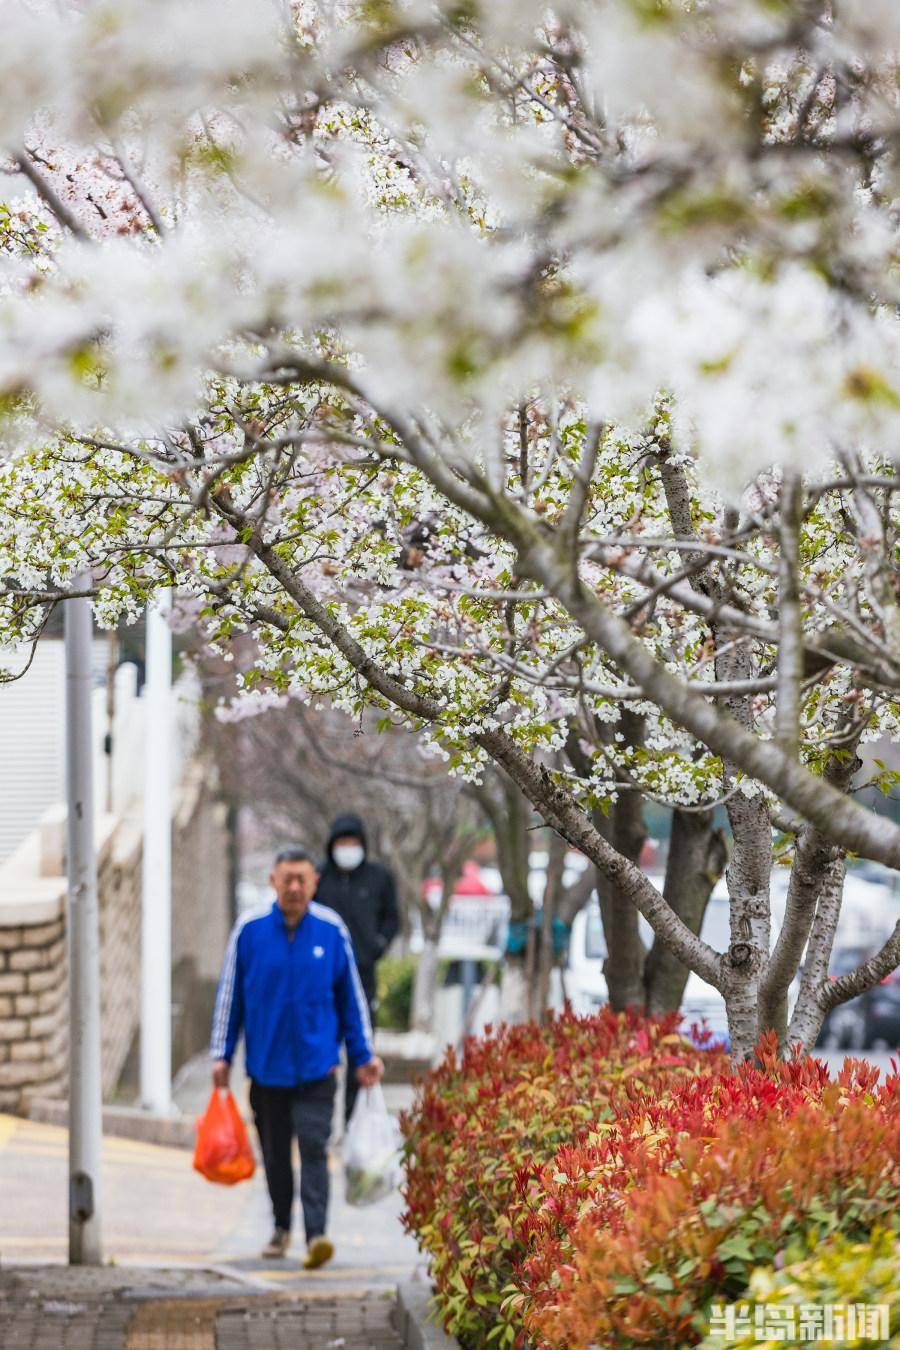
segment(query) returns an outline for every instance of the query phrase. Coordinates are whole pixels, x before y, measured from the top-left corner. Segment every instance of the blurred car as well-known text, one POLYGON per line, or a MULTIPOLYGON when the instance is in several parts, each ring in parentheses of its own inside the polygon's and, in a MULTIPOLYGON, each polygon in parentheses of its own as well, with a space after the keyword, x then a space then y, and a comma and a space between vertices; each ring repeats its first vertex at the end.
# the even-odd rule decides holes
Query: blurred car
POLYGON ((726 1005, 721 993, 695 973, 691 972, 686 983, 681 1004, 682 1028, 687 1034, 696 1023, 700 1028, 707 1028, 712 1034, 711 1044, 718 1044, 727 1049, 730 1044, 726 1005))
MULTIPOLYGON (((727 1049, 730 1043, 725 1001, 721 993, 695 973, 691 972, 686 983, 681 1004, 684 1029, 689 1030, 694 1023, 704 1025, 713 1033, 713 1042, 723 1044, 727 1049)), ((729 899, 718 887, 708 901, 700 933, 701 939, 718 951, 727 951, 730 939, 729 899)))
POLYGON ((574 1011, 583 1016, 593 1012, 608 1001, 608 988, 603 969, 607 953, 598 900, 595 896, 573 917, 565 975, 565 990, 574 1011))
MULTIPOLYGON (((575 1011, 583 1015, 591 1012, 607 1001, 608 991, 603 966, 607 955, 598 901, 595 895, 573 921, 566 975, 566 989, 575 1011)), ((726 1006, 722 993, 692 971, 688 976, 681 1002, 683 1025, 687 1031, 695 1023, 710 1029, 713 1042, 728 1048, 730 1044, 726 1006)), ((701 938, 718 952, 727 951, 730 941, 730 903, 724 882, 719 882, 708 902, 701 929, 701 938)), ((776 877, 777 885, 773 885, 773 941, 780 925, 785 889, 783 878, 776 877)), ((644 918, 639 916, 639 929, 645 945, 649 947, 653 940, 652 930, 644 918)), ((793 1010, 799 987, 799 974, 792 981, 788 994, 788 1014, 793 1010)), ((661 886, 662 878, 653 876, 653 880, 661 886)))
POLYGON ((865 1015, 866 1021, 866 1047, 875 1050, 895 1050, 900 1048, 900 970, 894 970, 863 997, 866 1001, 865 1015))
MULTIPOLYGON (((608 1001, 608 989, 604 968, 607 952, 598 899, 594 896, 575 916, 572 926, 565 976, 566 992, 574 1010, 581 1015, 591 1014, 608 1001)), ((692 972, 688 978, 682 1002, 682 1012, 686 1029, 694 1023, 705 1024, 713 1034, 713 1040, 728 1045, 727 1015, 724 1000, 720 992, 692 972)), ((718 948, 722 941, 727 948, 728 918, 728 898, 714 896, 709 903, 701 932, 705 941, 718 948)), ((649 924, 640 916, 639 927, 643 941, 649 946, 653 936, 649 924)))
MULTIPOLYGON (((869 991, 836 1007, 825 1018, 816 1045, 827 1049, 860 1050, 866 1049, 893 1050, 900 1047, 900 970, 895 970, 869 991)), ((843 947, 833 953, 828 978, 835 979, 853 971, 874 953, 870 947, 843 947)))
MULTIPOLYGON (((831 1010, 826 1016, 817 1039, 817 1046, 824 1049, 859 1050, 865 1049, 866 1037, 864 1000, 866 996, 862 995, 846 1002, 831 1010)), ((872 952, 868 947, 848 946, 835 949, 832 954, 829 970, 829 979, 836 979, 851 972, 868 959, 872 952)))
POLYGON ((875 1050, 900 1050, 900 971, 892 971, 890 975, 885 975, 884 979, 865 995, 866 1049, 875 1050))

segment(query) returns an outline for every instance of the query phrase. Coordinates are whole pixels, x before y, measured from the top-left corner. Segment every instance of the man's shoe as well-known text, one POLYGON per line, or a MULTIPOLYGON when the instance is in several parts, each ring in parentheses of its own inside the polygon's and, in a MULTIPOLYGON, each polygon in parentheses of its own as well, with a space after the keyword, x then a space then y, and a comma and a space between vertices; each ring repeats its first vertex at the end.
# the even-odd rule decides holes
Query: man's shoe
POLYGON ((308 1245, 307 1253, 303 1263, 304 1269, 315 1269, 322 1266, 331 1259, 334 1254, 334 1245, 324 1234, 311 1239, 308 1245))
POLYGON ((261 1253, 262 1259, 270 1259, 283 1258, 287 1253, 291 1240, 290 1231, 276 1227, 269 1241, 261 1253))

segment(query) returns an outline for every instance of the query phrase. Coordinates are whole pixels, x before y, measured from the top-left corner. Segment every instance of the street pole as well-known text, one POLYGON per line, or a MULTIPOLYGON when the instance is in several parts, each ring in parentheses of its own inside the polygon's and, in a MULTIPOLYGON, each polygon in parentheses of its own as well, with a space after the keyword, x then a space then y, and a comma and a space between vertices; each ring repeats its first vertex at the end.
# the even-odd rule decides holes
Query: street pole
POLYGON ((114 774, 115 752, 114 740, 116 701, 116 684, 119 644, 117 631, 113 628, 107 632, 106 704, 105 711, 107 724, 104 744, 105 758, 105 792, 104 809, 110 815, 114 808, 114 774))
POLYGON ((100 1172, 102 1124, 99 913, 94 838, 91 641, 92 631, 90 600, 81 597, 65 603, 67 826, 68 840, 68 896, 67 919, 69 975, 69 1258, 70 1265, 97 1265, 102 1261, 100 1172))
POLYGON ((171 632, 166 617, 171 604, 171 593, 165 589, 146 610, 145 761, 142 920, 140 1072, 141 1102, 146 1109, 163 1115, 171 1113, 171 747, 172 729, 171 702, 171 632))

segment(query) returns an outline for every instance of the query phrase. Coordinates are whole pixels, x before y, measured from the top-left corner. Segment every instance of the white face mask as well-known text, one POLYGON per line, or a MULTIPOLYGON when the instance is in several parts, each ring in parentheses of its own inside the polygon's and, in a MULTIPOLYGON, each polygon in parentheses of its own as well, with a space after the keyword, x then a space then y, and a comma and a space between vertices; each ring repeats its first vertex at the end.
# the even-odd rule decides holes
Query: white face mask
POLYGON ((334 846, 332 853, 335 863, 341 870, 350 871, 355 870, 364 860, 364 848, 359 844, 353 843, 351 844, 339 844, 334 846))

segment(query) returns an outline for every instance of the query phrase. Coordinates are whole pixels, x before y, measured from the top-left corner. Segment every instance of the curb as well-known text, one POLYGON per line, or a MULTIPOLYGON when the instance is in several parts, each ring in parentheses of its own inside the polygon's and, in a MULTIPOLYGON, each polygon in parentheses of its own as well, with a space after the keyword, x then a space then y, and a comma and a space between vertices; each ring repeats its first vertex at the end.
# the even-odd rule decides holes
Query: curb
POLYGON ((398 1329, 406 1350, 460 1350, 458 1341, 445 1333, 442 1327, 429 1319, 432 1309, 432 1294, 430 1285, 416 1282, 402 1282, 397 1287, 398 1329))
MULTIPOLYGON (((195 1143, 194 1121, 182 1116, 158 1116, 135 1107, 103 1107, 102 1133, 167 1147, 193 1150, 195 1143)), ((28 1117, 32 1121, 68 1127, 68 1103, 64 1100, 41 1099, 34 1096, 29 1102, 28 1117)))

